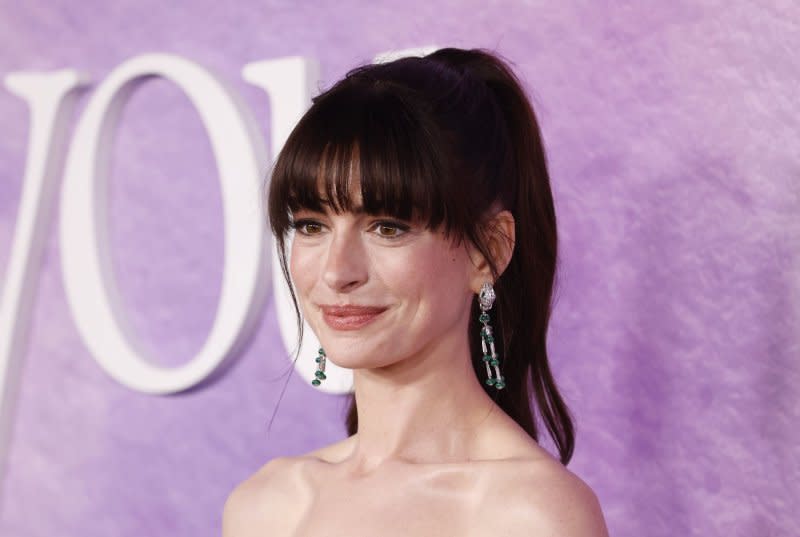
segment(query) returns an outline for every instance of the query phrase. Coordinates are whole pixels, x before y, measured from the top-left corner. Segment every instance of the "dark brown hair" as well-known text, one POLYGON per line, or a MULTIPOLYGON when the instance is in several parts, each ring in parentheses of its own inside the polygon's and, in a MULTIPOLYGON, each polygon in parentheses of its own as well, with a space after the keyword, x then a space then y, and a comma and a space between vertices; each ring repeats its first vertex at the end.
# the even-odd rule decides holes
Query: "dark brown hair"
MULTIPOLYGON (((531 391, 537 408, 565 466, 572 457, 575 439, 574 424, 550 372, 546 344, 557 265, 556 220, 545 153, 537 120, 522 85, 504 58, 484 49, 444 48, 422 57, 405 57, 387 63, 363 65, 350 70, 343 79, 313 99, 313 104, 292 131, 274 164, 267 201, 271 228, 276 237, 283 274, 290 282, 285 247, 293 212, 302 207, 322 211, 319 181, 323 175, 325 197, 335 212, 348 211, 352 206, 349 184, 351 162, 358 162, 362 203, 366 213, 390 215, 402 219, 416 219, 459 240, 470 240, 488 259, 495 275, 497 300, 493 309, 495 336, 501 343, 501 369, 507 385, 502 391, 480 383, 502 409, 538 442, 539 432, 531 405, 531 391), (485 217, 494 202, 513 213, 515 221, 516 246, 508 266, 499 278, 483 238, 485 217)), ((469 333, 473 368, 479 379, 485 372, 477 324, 469 333)), ((346 420, 348 435, 355 434, 358 427, 355 397, 353 393, 346 420)), ((290 284, 301 339, 302 323, 295 293, 290 284)), ((478 319, 477 296, 472 303, 472 318, 478 319)))

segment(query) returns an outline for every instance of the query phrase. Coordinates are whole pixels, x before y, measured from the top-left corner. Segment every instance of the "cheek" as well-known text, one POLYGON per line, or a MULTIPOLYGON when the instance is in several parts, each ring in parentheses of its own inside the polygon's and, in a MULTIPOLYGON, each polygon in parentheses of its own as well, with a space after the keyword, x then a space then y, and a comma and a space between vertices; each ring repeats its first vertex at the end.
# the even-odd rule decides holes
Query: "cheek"
POLYGON ((397 296, 417 303, 418 307, 426 310, 447 308, 460 302, 459 299, 468 289, 466 265, 468 261, 461 251, 438 243, 433 243, 407 250, 403 256, 388 255, 381 259, 375 259, 374 264, 379 273, 381 281, 393 290, 397 296))
POLYGON ((318 254, 314 254, 309 248, 298 247, 293 243, 290 250, 289 259, 289 271, 295 287, 300 296, 305 296, 313 285, 317 276, 316 271, 319 267, 318 258, 318 254))

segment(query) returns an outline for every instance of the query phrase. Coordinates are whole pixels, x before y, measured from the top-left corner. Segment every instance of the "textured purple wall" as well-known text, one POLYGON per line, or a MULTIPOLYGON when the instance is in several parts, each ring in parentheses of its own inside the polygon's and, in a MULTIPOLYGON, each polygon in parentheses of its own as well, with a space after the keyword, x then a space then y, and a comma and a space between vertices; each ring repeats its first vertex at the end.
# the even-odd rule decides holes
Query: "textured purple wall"
MULTIPOLYGON (((0 73, 72 67, 87 71, 98 84, 120 62, 147 51, 180 54, 215 71, 244 96, 266 132, 268 103, 264 92, 242 81, 239 69, 250 61, 300 55, 319 60, 324 85, 349 68, 387 50, 429 45, 493 47, 513 61, 530 87, 548 148, 562 240, 562 276, 550 336, 552 366, 578 422, 578 444, 572 468, 598 492, 613 536, 787 536, 800 534, 800 428, 800 314, 800 120, 800 9, 792 2, 492 2, 331 2, 329 7, 270 1, 234 3, 235 8, 204 0, 179 9, 152 0, 77 3, 55 0, 0 5, 0 73)), ((54 215, 33 310, 0 506, 1 536, 218 536, 222 504, 231 488, 272 457, 303 452, 344 437, 344 397, 321 393, 295 375, 289 381, 269 435, 266 431, 290 365, 280 340, 273 302, 268 300, 256 337, 230 370, 215 383, 180 395, 150 397, 117 384, 92 360, 77 333, 64 299, 54 215)), ((222 215, 214 160, 200 120, 179 89, 155 79, 138 88, 125 111, 114 152, 109 205, 112 259, 131 322, 161 363, 179 365, 197 352, 214 318, 222 266, 222 215)), ((0 275, 4 275, 15 227, 29 126, 25 102, 0 89, 0 275)))

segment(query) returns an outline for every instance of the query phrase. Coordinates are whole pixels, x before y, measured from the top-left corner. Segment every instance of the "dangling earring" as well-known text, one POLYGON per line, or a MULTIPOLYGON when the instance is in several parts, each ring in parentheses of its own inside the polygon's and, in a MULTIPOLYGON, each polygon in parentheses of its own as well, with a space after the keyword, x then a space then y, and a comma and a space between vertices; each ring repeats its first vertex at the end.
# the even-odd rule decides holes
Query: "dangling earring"
POLYGON ((317 369, 315 373, 316 378, 312 380, 312 385, 317 386, 321 385, 321 381, 326 379, 325 371, 326 357, 325 351, 320 346, 318 353, 319 353, 315 360, 317 363, 317 369))
POLYGON ((486 366, 487 376, 485 383, 490 386, 494 386, 499 390, 505 388, 505 379, 501 375, 499 368, 499 362, 495 347, 494 339, 491 327, 489 324, 490 318, 488 312, 492 307, 496 297, 493 287, 490 282, 485 282, 482 286, 479 295, 479 305, 482 312, 479 317, 479 321, 484 324, 481 329, 481 340, 483 355, 483 360, 486 366), (498 378, 492 378, 492 366, 498 378))

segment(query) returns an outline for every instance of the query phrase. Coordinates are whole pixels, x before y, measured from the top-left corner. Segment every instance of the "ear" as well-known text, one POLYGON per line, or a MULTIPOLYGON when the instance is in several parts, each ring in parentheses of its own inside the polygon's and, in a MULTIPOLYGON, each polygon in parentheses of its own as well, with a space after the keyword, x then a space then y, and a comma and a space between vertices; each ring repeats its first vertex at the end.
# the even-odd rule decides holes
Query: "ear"
MULTIPOLYGON (((483 230, 483 239, 488 254, 494 262, 497 272, 496 276, 499 277, 506 269, 511 259, 514 250, 515 240, 515 221, 513 215, 507 210, 500 210, 485 223, 483 230)), ((468 251, 472 262, 469 275, 470 287, 477 294, 485 281, 493 282, 497 279, 492 272, 490 263, 474 244, 468 244, 468 251)))

